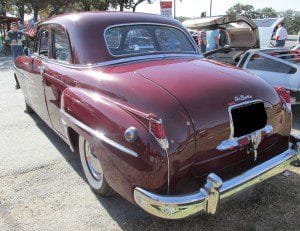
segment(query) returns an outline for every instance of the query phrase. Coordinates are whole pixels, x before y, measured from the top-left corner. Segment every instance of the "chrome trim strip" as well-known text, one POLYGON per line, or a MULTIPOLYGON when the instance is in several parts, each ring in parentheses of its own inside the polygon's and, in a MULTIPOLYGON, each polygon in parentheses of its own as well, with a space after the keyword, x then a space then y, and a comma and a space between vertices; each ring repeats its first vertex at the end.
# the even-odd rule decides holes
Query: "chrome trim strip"
MULTIPOLYGON (((102 133, 91 128, 75 118, 66 112, 65 110, 61 109, 60 111, 62 115, 69 119, 69 121, 70 121, 78 126, 90 134, 96 137, 102 141, 121 151, 134 157, 138 157, 140 155, 134 151, 118 143, 107 137, 102 133)), ((64 122, 65 124, 65 121, 64 122)))
POLYGON ((86 69, 97 67, 102 67, 111 65, 120 64, 128 62, 143 61, 161 59, 166 59, 185 58, 202 58, 204 57, 200 54, 163 54, 147 55, 128 57, 122 58, 110 60, 111 61, 106 61, 93 64, 70 64, 58 62, 53 59, 51 59, 44 57, 39 56, 35 54, 30 55, 34 58, 38 58, 48 62, 51 63, 59 65, 65 67, 76 69, 83 69, 88 68, 86 69))
POLYGON ((228 150, 233 147, 235 148, 239 146, 239 141, 246 138, 247 138, 250 144, 251 140, 251 137, 256 137, 261 136, 261 133, 264 132, 267 134, 265 135, 270 135, 273 131, 273 127, 270 125, 266 125, 264 128, 260 129, 246 135, 239 137, 235 137, 231 139, 228 139, 223 141, 217 146, 217 150, 221 151, 228 150))
POLYGON ((190 194, 174 196, 160 195, 138 187, 134 188, 134 198, 136 203, 147 212, 155 216, 168 219, 177 219, 184 218, 203 211, 207 213, 214 214, 219 206, 221 200, 228 197, 278 174, 283 172, 288 169, 291 163, 299 158, 299 147, 294 143, 295 147, 291 148, 280 154, 246 171, 242 174, 224 182, 216 174, 212 173, 208 175, 206 183, 200 190, 190 194))

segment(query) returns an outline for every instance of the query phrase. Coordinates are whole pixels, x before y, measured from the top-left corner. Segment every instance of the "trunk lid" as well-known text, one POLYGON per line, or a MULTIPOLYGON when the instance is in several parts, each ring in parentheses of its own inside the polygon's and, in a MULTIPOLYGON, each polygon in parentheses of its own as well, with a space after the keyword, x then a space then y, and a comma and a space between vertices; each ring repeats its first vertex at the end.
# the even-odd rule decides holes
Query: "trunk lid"
MULTIPOLYGON (((185 109, 191 118, 194 129, 195 151, 192 155, 187 153, 185 157, 181 152, 176 152, 171 155, 171 164, 176 162, 176 168, 172 170, 174 174, 173 177, 181 178, 188 166, 192 166, 193 175, 200 176, 211 171, 217 172, 229 166, 235 165, 248 158, 246 147, 240 148, 233 150, 218 150, 217 147, 225 140, 229 139, 231 131, 230 124, 230 116, 228 111, 229 105, 242 103, 246 101, 259 100, 263 102, 267 112, 268 118, 268 123, 274 127, 274 132, 278 131, 277 125, 279 121, 280 108, 276 115, 272 112, 274 105, 279 104, 279 97, 272 87, 262 80, 240 69, 213 61, 202 59, 174 59, 172 60, 165 60, 155 63, 149 63, 138 69, 135 72, 151 81, 174 96, 185 109)), ((269 147, 276 141, 282 143, 274 137, 261 143, 264 150, 269 147)))

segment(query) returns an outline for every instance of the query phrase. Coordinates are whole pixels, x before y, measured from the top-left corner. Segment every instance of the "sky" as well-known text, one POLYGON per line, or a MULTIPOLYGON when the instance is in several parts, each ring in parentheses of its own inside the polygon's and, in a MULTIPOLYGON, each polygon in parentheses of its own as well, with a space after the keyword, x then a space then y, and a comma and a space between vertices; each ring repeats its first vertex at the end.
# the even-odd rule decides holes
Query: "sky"
MULTIPOLYGON (((292 9, 300 12, 300 0, 212 0, 212 15, 221 15, 225 14, 227 9, 234 5, 238 3, 244 4, 248 4, 253 5, 255 9, 267 7, 271 7, 278 11, 282 11, 288 9, 292 9)), ((209 17, 209 12, 210 0, 176 0, 176 16, 199 17, 202 12, 206 11, 209 17)), ((160 0, 153 0, 153 4, 142 3, 137 7, 136 12, 142 12, 149 13, 160 14, 160 3, 159 5, 160 0)))

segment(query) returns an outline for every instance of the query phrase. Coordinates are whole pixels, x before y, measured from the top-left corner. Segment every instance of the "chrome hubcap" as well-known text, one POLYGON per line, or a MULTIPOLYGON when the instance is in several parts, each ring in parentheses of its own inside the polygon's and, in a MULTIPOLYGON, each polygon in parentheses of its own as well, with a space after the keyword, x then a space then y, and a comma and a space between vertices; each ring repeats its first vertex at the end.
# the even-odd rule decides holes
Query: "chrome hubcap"
POLYGON ((85 157, 89 170, 91 174, 96 180, 101 181, 103 176, 103 171, 100 163, 98 159, 95 154, 94 154, 92 145, 90 143, 86 142, 85 145, 85 157))

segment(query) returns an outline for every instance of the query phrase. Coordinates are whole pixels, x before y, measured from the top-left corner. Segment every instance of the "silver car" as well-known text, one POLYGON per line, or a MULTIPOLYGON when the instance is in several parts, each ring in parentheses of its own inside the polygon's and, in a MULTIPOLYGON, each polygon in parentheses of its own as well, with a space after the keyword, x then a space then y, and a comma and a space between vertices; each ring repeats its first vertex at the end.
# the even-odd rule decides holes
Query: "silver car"
POLYGON ((295 100, 300 101, 300 52, 299 50, 279 49, 272 48, 268 49, 253 49, 249 50, 243 54, 238 63, 237 66, 247 70, 255 74, 266 81, 271 85, 275 87, 284 87, 291 91, 292 99, 295 104, 295 100))

